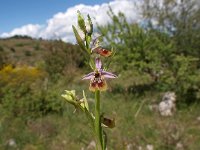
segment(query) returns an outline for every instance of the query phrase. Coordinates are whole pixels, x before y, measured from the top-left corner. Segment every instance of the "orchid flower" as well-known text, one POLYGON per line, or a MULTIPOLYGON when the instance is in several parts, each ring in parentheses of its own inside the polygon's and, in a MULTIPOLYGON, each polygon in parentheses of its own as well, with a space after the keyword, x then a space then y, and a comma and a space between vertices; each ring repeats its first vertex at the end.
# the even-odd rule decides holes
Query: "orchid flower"
POLYGON ((101 55, 102 56, 107 57, 111 56, 112 52, 113 51, 110 51, 100 46, 99 41, 99 37, 102 37, 100 36, 96 38, 95 38, 92 43, 92 47, 91 52, 93 53, 94 52, 101 55))
POLYGON ((94 52, 101 55, 102 56, 107 57, 111 56, 112 52, 106 49, 101 47, 102 46, 99 46, 94 48, 93 47, 92 52, 94 52))
POLYGON ((97 90, 103 91, 107 90, 107 84, 105 78, 114 78, 118 77, 116 75, 109 72, 105 71, 101 68, 102 66, 102 64, 100 58, 96 58, 95 63, 96 67, 95 71, 90 73, 86 75, 81 79, 86 80, 88 80, 86 79, 90 80, 90 85, 89 90, 95 92, 97 90))

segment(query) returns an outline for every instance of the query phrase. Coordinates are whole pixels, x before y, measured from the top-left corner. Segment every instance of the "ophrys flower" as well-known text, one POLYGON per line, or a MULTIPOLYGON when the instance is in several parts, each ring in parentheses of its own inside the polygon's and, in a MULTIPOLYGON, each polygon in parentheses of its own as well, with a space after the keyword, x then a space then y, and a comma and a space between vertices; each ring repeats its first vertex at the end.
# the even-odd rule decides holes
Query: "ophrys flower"
POLYGON ((102 56, 107 57, 111 56, 112 52, 112 51, 106 49, 101 46, 100 43, 99 38, 102 36, 98 36, 100 37, 95 38, 92 43, 92 47, 91 51, 92 53, 96 53, 102 56))
POLYGON ((118 77, 114 74, 103 70, 102 68, 102 64, 100 58, 96 58, 95 62, 96 68, 94 71, 84 76, 82 79, 85 80, 89 79, 90 80, 90 84, 89 89, 90 91, 94 91, 98 90, 103 91, 107 90, 107 84, 105 78, 114 78, 118 77))

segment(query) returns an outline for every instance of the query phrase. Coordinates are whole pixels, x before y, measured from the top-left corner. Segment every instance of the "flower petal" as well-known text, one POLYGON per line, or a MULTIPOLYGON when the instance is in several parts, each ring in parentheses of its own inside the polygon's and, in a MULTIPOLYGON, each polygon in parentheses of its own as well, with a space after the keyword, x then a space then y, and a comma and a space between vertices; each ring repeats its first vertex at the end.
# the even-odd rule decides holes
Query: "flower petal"
POLYGON ((107 84, 104 78, 93 78, 95 79, 91 79, 89 90, 95 92, 97 90, 103 91, 107 90, 107 84))
POLYGON ((88 74, 84 76, 83 76, 82 80, 86 80, 91 79, 93 78, 95 73, 93 72, 92 72, 88 74))
POLYGON ((100 47, 93 48, 92 51, 97 53, 101 55, 102 56, 107 57, 111 56, 112 52, 99 46, 100 47))
POLYGON ((93 92, 95 92, 97 89, 96 84, 92 83, 90 83, 89 90, 93 92))
POLYGON ((105 80, 102 80, 102 82, 98 83, 98 89, 101 91, 106 91, 107 89, 107 84, 105 80))
POLYGON ((104 126, 105 124, 105 127, 114 128, 115 126, 115 118, 112 118, 112 119, 102 116, 102 122, 104 126))
POLYGON ((103 76, 106 78, 117 78, 117 75, 114 74, 106 71, 102 71, 101 74, 103 76))
POLYGON ((102 65, 100 58, 96 58, 95 62, 97 70, 100 70, 102 65))
POLYGON ((94 39, 92 41, 92 46, 91 44, 92 48, 93 49, 100 46, 100 43, 99 38, 103 36, 101 35, 98 36, 94 39))

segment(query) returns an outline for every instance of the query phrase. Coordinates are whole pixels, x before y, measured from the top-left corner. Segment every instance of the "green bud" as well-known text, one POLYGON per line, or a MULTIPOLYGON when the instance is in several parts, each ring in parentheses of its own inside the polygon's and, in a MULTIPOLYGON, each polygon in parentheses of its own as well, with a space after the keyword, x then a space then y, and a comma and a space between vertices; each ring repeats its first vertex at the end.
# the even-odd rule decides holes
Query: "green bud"
POLYGON ((86 39, 87 43, 90 43, 91 41, 91 36, 86 35, 86 39))
POLYGON ((87 16, 89 25, 89 29, 87 30, 88 36, 91 36, 93 32, 93 24, 89 15, 89 13, 87 16))
POLYGON ((71 104, 75 106, 75 108, 78 104, 76 100, 75 91, 76 90, 70 90, 72 91, 65 90, 66 93, 61 95, 64 99, 65 98, 66 101, 71 104))
POLYGON ((80 29, 86 34, 87 30, 86 32, 86 27, 84 19, 80 12, 81 11, 77 11, 78 15, 78 24, 80 29))
POLYGON ((75 27, 72 25, 73 31, 75 35, 77 42, 81 49, 88 51, 85 46, 84 41, 83 41, 75 27))

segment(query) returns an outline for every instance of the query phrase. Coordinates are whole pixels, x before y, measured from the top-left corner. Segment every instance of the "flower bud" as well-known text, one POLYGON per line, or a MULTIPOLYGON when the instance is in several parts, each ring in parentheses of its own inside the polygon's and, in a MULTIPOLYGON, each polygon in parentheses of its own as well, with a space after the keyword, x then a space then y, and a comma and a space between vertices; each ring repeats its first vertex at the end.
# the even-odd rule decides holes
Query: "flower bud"
POLYGON ((81 11, 77 11, 78 15, 78 24, 80 29, 86 34, 87 31, 86 30, 85 22, 83 17, 80 12, 81 11))
POLYGON ((65 98, 65 100, 76 107, 78 103, 77 103, 75 94, 75 90, 70 90, 72 91, 65 90, 66 93, 61 95, 61 96, 65 98))
POLYGON ((113 118, 111 119, 103 116, 102 118, 102 122, 104 126, 110 128, 114 128, 115 126, 115 119, 113 118))
POLYGON ((93 32, 93 25, 91 19, 89 15, 87 15, 88 18, 86 28, 88 35, 91 36, 93 32))

